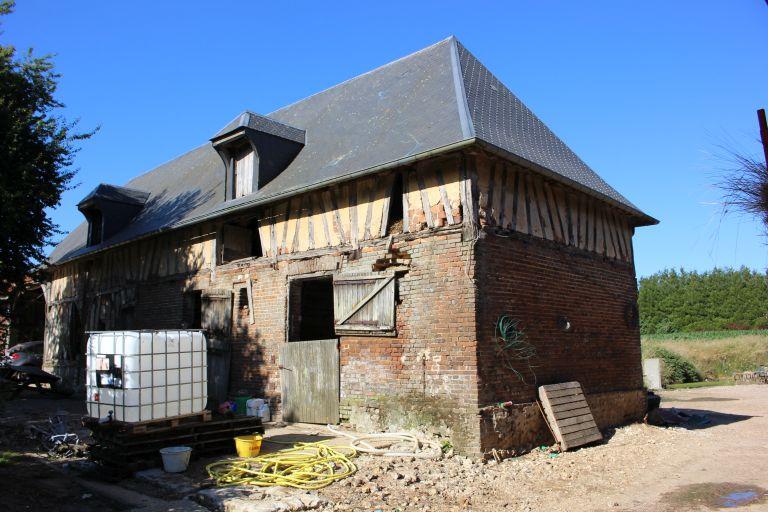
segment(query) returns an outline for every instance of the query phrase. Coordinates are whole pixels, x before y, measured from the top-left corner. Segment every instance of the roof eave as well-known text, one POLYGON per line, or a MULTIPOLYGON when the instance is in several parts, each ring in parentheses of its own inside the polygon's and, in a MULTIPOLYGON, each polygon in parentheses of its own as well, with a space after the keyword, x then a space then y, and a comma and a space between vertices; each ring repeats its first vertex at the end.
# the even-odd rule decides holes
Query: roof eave
POLYGON ((63 258, 55 262, 51 262, 47 264, 54 266, 93 256, 102 252, 160 234, 204 222, 225 217, 236 212, 267 204, 303 193, 315 190, 360 177, 411 164, 432 157, 444 154, 473 145, 476 141, 475 137, 458 141, 444 146, 378 165, 330 179, 267 196, 255 198, 251 201, 235 204, 228 208, 224 208, 188 219, 173 225, 163 227, 130 239, 113 244, 106 245, 79 255, 68 258, 63 258))

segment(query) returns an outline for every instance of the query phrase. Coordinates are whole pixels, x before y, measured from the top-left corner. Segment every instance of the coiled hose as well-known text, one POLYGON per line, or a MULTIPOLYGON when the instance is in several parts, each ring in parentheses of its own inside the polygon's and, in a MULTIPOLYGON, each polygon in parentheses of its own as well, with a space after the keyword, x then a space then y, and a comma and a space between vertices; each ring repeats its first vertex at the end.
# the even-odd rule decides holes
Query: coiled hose
POLYGON ((218 461, 206 466, 206 471, 218 486, 250 485, 261 486, 284 486, 307 490, 316 490, 327 486, 336 481, 352 475, 357 471, 356 465, 350 460, 358 454, 354 448, 347 446, 327 446, 324 441, 310 443, 296 443, 293 447, 269 454, 244 459, 218 461))

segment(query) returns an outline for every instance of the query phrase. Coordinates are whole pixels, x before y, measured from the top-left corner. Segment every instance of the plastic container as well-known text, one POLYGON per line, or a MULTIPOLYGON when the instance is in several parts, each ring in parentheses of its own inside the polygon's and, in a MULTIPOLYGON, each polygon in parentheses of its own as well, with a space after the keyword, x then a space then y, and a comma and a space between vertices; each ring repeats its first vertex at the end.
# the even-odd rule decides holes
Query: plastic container
POLYGON ((271 421, 271 411, 268 403, 262 403, 258 411, 258 415, 263 422, 267 422, 271 421))
POLYGON ((262 436, 257 434, 256 435, 238 436, 234 438, 237 452, 239 457, 244 458, 257 456, 259 454, 262 441, 262 436))
POLYGON ((247 411, 247 403, 250 398, 251 397, 246 396, 242 397, 235 397, 233 401, 234 401, 236 405, 235 414, 238 415, 246 415, 247 411))
POLYGON ((173 473, 185 472, 189 464, 192 448, 185 446, 175 446, 173 447, 167 447, 160 450, 164 469, 166 472, 173 473))
POLYGON ((264 400, 259 398, 254 398, 246 401, 246 416, 259 416, 259 410, 263 403, 264 405, 264 400))
POLYGON ((169 418, 175 416, 200 413, 205 409, 207 398, 207 352, 205 336, 201 330, 164 330, 160 331, 115 331, 90 333, 87 350, 87 375, 86 380, 87 406, 90 417, 103 418, 112 410, 115 421, 136 422, 169 418))

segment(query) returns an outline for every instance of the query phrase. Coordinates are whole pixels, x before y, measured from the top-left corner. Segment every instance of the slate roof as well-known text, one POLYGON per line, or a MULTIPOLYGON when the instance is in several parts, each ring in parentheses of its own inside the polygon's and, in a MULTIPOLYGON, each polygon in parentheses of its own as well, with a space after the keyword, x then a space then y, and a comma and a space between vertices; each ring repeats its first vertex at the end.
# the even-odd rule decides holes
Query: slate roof
POLYGON ((298 129, 278 122, 265 116, 248 111, 237 116, 212 138, 212 140, 223 137, 241 128, 249 128, 297 142, 303 144, 305 143, 305 130, 298 129))
POLYGON ((144 191, 131 188, 117 186, 105 184, 100 184, 90 193, 78 203, 78 206, 83 205, 93 199, 101 199, 128 204, 139 205, 145 204, 150 194, 144 191))
POLYGON ((192 224, 347 179, 407 163, 416 159, 477 143, 613 204, 634 216, 638 225, 655 224, 656 220, 645 214, 603 180, 580 159, 453 36, 436 44, 263 116, 247 112, 237 117, 216 134, 217 138, 241 126, 288 130, 294 138, 306 133, 305 146, 286 169, 254 194, 224 202, 224 169, 222 161, 209 142, 128 182, 125 186, 151 193, 146 206, 123 231, 96 246, 86 247, 87 225, 83 222, 50 253, 49 262, 57 263, 155 232, 192 224))

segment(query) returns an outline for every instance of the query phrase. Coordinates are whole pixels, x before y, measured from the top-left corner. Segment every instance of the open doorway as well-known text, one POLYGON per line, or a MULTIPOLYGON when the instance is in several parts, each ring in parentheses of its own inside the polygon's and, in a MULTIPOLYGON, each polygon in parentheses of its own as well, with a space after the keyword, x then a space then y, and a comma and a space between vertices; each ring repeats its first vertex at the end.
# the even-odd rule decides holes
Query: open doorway
POLYGON ((335 337, 334 320, 333 289, 333 281, 331 276, 317 277, 291 280, 289 287, 289 341, 304 341, 330 339, 335 337))
POLYGON ((387 234, 390 235, 403 233, 404 218, 403 201, 403 177, 402 173, 396 173, 394 179, 390 197, 387 224, 387 234))

